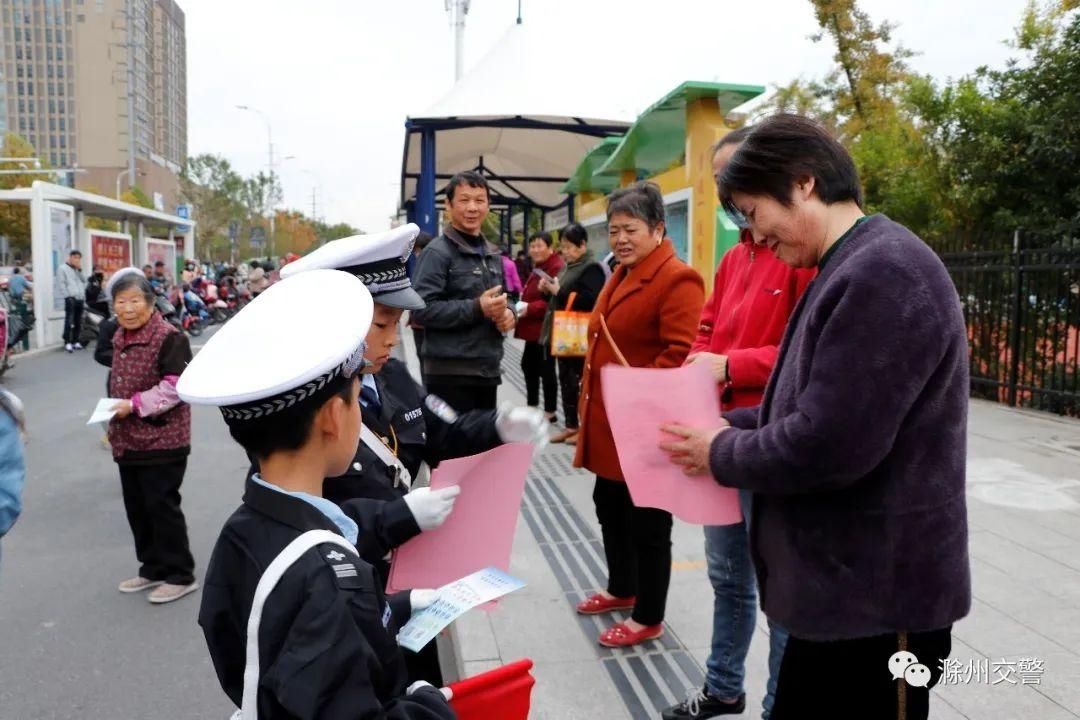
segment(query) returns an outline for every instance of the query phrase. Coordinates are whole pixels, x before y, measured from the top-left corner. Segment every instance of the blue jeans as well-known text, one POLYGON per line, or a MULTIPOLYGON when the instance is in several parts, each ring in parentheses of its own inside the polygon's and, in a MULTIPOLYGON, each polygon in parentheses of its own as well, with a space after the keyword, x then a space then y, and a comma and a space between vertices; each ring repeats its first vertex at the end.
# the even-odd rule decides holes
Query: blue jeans
MULTIPOLYGON (((712 646, 706 665, 706 686, 710 695, 723 699, 735 699, 744 692, 745 662, 756 623, 757 605, 755 571, 750 557, 748 531, 751 493, 739 491, 744 518, 742 523, 726 526, 706 526, 704 530, 708 575, 714 590, 714 608, 712 646)), ((762 717, 768 720, 774 702, 776 683, 788 635, 785 630, 770 621, 769 676, 762 717)))

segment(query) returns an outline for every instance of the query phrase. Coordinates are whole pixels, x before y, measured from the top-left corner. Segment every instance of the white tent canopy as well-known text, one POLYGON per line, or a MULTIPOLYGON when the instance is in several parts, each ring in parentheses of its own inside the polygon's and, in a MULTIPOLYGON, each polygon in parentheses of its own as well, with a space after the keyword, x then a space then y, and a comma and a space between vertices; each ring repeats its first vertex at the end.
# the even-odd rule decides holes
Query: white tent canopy
POLYGON ((589 83, 577 82, 564 73, 552 56, 552 38, 538 25, 513 25, 495 47, 434 106, 408 120, 404 151, 401 205, 415 201, 421 168, 422 136, 425 131, 436 132, 434 164, 437 194, 454 173, 479 168, 489 178, 496 201, 519 202, 548 209, 566 203, 561 187, 584 155, 605 137, 624 132, 634 119, 635 112, 623 102, 612 102, 609 98, 632 97, 608 86, 599 94, 589 83))

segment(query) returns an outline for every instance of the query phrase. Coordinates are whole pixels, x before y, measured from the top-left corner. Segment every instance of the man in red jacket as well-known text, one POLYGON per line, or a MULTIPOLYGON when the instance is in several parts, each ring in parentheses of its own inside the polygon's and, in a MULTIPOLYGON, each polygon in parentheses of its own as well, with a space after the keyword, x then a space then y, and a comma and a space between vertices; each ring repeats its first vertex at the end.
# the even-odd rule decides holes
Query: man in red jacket
MULTIPOLYGON (((777 259, 767 246, 755 244, 742 217, 730 217, 741 229, 739 243, 725 253, 717 270, 713 290, 703 307, 698 333, 686 363, 708 363, 717 381, 723 410, 759 405, 777 356, 787 321, 815 272, 811 270, 795 270, 777 259)), ((745 521, 737 525, 704 527, 709 579, 714 587, 714 623, 711 652, 708 659, 705 688, 695 691, 683 702, 664 711, 663 720, 692 719, 699 720, 729 714, 745 712, 745 661, 755 626, 757 610, 755 573, 749 551, 747 532, 750 514, 750 494, 739 493, 745 521)), ((769 677, 762 718, 768 719, 773 703, 775 684, 787 636, 784 630, 770 622, 769 677)), ((727 163, 752 129, 743 127, 722 137, 713 153, 713 176, 719 179, 727 163)))

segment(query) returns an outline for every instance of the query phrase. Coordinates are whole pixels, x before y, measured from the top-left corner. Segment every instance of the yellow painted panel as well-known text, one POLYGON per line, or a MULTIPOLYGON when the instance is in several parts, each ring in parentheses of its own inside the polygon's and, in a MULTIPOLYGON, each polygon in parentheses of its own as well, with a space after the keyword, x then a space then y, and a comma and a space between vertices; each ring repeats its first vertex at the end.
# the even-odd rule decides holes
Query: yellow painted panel
POLYGON ((716 98, 705 98, 687 104, 686 166, 689 185, 692 190, 692 255, 691 264, 704 278, 708 292, 712 292, 712 284, 715 272, 714 261, 716 226, 716 211, 718 200, 711 167, 712 149, 717 139, 727 132, 716 98))
POLYGON ((689 186, 686 166, 681 165, 652 177, 648 179, 657 184, 664 195, 681 190, 685 189, 689 186))

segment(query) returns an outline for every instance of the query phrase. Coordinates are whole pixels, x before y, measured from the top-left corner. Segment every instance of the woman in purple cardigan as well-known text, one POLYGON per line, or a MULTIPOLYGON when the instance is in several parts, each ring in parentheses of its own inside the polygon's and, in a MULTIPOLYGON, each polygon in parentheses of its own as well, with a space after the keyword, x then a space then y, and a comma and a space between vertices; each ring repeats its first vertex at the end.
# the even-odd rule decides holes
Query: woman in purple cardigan
POLYGON ((883 215, 865 216, 857 173, 848 152, 818 124, 796 115, 776 115, 758 125, 729 163, 721 179, 723 204, 746 218, 755 238, 790 265, 819 271, 790 320, 761 406, 729 412, 721 429, 694 429, 676 425, 664 428, 681 439, 663 446, 689 474, 712 474, 721 485, 752 490, 751 543, 765 614, 791 632, 779 675, 772 720, 800 717, 928 718, 929 690, 941 677, 941 664, 951 651, 951 625, 969 612, 971 598, 965 494, 966 427, 969 383, 966 331, 957 293, 941 261, 918 237, 883 215), (841 683, 829 674, 842 669, 841 683))

